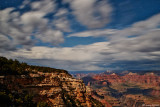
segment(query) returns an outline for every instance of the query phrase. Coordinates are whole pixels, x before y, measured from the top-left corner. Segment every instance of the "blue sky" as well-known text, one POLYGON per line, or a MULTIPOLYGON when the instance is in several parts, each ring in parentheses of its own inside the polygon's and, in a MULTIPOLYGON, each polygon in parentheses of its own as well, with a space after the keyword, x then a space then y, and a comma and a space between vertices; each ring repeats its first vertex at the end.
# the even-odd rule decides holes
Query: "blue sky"
POLYGON ((0 2, 0 55, 26 62, 30 64, 46 66, 64 69, 71 71, 94 71, 117 70, 160 70, 160 47, 159 49, 160 41, 160 1, 158 0, 94 0, 5 0, 0 2))

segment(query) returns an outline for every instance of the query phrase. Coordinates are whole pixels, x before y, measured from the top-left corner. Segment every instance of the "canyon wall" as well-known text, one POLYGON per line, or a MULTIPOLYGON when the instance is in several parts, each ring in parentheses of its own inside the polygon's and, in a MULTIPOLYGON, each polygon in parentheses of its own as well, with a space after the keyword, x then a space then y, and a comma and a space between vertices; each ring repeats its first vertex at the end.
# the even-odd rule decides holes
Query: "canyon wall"
POLYGON ((13 75, 1 76, 1 84, 6 85, 7 89, 8 89, 14 93, 22 94, 25 92, 26 92, 33 95, 34 96, 33 99, 34 102, 41 102, 41 101, 45 102, 51 106, 59 107, 74 107, 79 106, 86 107, 90 107, 99 105, 103 106, 101 103, 92 98, 86 91, 86 89, 85 85, 82 80, 73 78, 71 75, 64 73, 47 73, 39 72, 35 72, 33 73, 29 73, 29 75, 13 75))

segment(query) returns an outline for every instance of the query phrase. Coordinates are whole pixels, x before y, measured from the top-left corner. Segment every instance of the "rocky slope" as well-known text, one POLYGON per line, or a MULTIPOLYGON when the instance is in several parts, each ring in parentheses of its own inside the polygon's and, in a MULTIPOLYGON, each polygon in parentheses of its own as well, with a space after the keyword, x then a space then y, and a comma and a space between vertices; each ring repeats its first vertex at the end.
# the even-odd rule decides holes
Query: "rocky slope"
MULTIPOLYGON (((49 107, 47 106, 56 107, 89 107, 104 106, 97 100, 96 100, 92 97, 90 95, 87 91, 85 85, 82 80, 73 78, 67 71, 48 68, 43 67, 32 66, 28 66, 28 65, 22 69, 26 72, 22 75, 21 73, 18 73, 22 71, 17 72, 16 70, 20 69, 21 65, 21 64, 13 70, 11 67, 10 70, 14 71, 15 74, 10 73, 11 72, 6 70, 5 66, 9 64, 8 63, 7 60, 2 58, 2 59, 6 61, 1 61, 0 71, 7 71, 8 73, 0 76, 0 106, 18 106, 23 107, 21 106, 32 107, 36 106, 39 107, 49 107), (10 102, 8 103, 5 102, 10 102)), ((11 61, 10 65, 14 64, 14 61, 11 61)))
POLYGON ((91 77, 83 77, 82 79, 84 80, 85 84, 89 84, 86 86, 89 87, 91 91, 91 95, 96 99, 102 102, 104 105, 109 106, 108 103, 112 106, 132 107, 142 107, 142 105, 159 105, 155 107, 157 107, 160 106, 160 76, 156 75, 153 73, 146 73, 142 75, 141 75, 134 73, 128 72, 128 73, 122 76, 119 75, 114 73, 110 74, 98 74, 91 77))

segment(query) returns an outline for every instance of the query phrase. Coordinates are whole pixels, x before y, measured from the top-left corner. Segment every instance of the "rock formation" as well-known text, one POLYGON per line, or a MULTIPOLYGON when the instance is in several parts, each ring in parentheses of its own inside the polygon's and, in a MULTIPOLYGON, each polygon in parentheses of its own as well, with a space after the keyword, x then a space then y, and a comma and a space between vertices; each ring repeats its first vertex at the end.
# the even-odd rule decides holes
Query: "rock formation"
POLYGON ((82 80, 78 80, 73 78, 69 75, 64 73, 45 73, 37 72, 37 74, 32 74, 25 76, 27 75, 14 76, 12 75, 6 76, 5 75, 1 81, 1 83, 5 84, 9 90, 19 92, 17 93, 21 94, 25 91, 26 91, 31 94, 34 94, 34 101, 36 102, 43 101, 47 102, 50 106, 56 106, 67 107, 65 106, 72 107, 72 106, 75 107, 77 106, 90 107, 98 104, 92 100, 89 95, 89 94, 86 93, 86 88, 82 80))
POLYGON ((140 75, 136 73, 128 72, 129 73, 124 72, 127 74, 121 76, 115 73, 110 74, 100 73, 102 74, 97 74, 91 77, 86 78, 85 76, 84 81, 87 80, 86 82, 88 82, 88 86, 86 87, 90 87, 90 90, 91 96, 98 100, 106 106, 109 106, 109 104, 112 106, 134 107, 142 107, 142 105, 160 105, 160 76, 156 75, 153 73, 146 73, 142 75, 140 75))
POLYGON ((82 80, 73 78, 67 71, 63 70, 46 67, 35 66, 31 66, 24 63, 21 63, 16 60, 15 61, 6 59, 7 58, 1 57, 0 58, 0 64, 1 62, 0 71, 0 106, 18 106, 23 107, 21 106, 30 107, 49 107, 47 106, 56 107, 94 107, 98 106, 103 107, 103 105, 97 100, 90 96, 90 93, 87 93, 86 87, 82 80))

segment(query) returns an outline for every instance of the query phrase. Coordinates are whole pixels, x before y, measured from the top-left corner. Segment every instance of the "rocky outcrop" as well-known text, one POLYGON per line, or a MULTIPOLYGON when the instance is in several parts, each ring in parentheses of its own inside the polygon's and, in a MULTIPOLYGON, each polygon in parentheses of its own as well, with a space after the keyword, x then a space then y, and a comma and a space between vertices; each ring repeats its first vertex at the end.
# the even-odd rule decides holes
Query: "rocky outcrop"
POLYGON ((92 97, 90 95, 86 89, 85 85, 82 80, 73 78, 66 70, 39 66, 29 65, 26 63, 22 63, 17 60, 8 59, 4 57, 0 57, 0 106, 5 107, 11 106, 16 107, 46 107, 50 106, 53 107, 78 107, 76 106, 85 107, 98 106, 102 107, 103 105, 92 97))
POLYGON ((72 76, 65 73, 46 73, 38 72, 33 74, 31 73, 28 75, 18 75, 20 76, 10 75, 1 77, 1 83, 5 84, 9 90, 14 91, 20 94, 27 91, 29 93, 33 95, 34 95, 34 102, 44 101, 48 103, 50 106, 61 107, 74 107, 78 106, 87 107, 96 106, 97 104, 98 103, 94 102, 90 95, 86 92, 86 88, 85 85, 82 80, 79 80, 72 77, 72 76))

